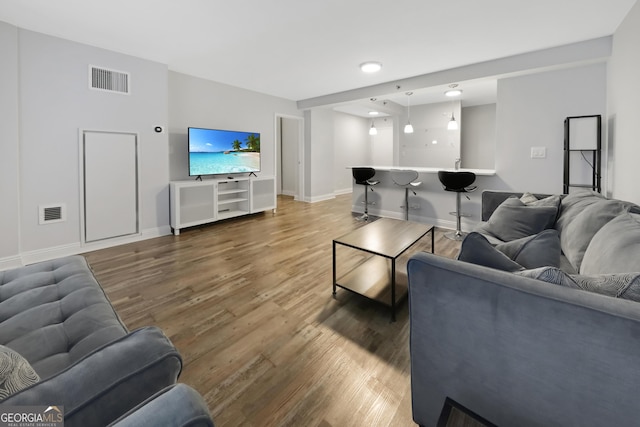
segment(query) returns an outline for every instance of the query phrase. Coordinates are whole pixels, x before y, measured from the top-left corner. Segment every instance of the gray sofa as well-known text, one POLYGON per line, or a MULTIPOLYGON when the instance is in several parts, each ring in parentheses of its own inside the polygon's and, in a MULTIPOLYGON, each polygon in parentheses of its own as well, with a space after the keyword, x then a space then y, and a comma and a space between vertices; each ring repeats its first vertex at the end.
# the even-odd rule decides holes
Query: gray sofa
MULTIPOLYGON (((412 405, 414 422, 424 426, 435 426, 447 398, 493 423, 502 426, 574 426, 637 425, 640 415, 636 397, 640 382, 640 272, 640 208, 631 203, 605 199, 594 192, 563 197, 551 224, 544 224, 547 241, 559 240, 558 267, 497 268, 421 253, 414 255, 408 262, 412 405), (558 275, 565 275, 564 280, 554 281, 558 275)), ((484 236, 473 233, 476 242, 490 241, 492 247, 480 246, 478 259, 484 261, 492 250, 505 242, 490 233, 504 234, 492 215, 507 198, 521 193, 484 192, 483 197, 483 219, 488 221, 477 228, 484 236)), ((538 262, 554 250, 534 246, 526 261, 538 262)), ((511 199, 506 205, 520 206, 511 199)))
POLYGON ((9 389, 10 395, 0 401, 0 405, 63 405, 66 426, 97 426, 109 424, 146 401, 150 397, 175 383, 182 367, 182 361, 178 352, 161 330, 155 327, 148 327, 129 332, 114 310, 83 257, 73 256, 0 272, 0 344, 5 351, 26 359, 26 370, 36 378, 18 386, 3 382, 9 389))

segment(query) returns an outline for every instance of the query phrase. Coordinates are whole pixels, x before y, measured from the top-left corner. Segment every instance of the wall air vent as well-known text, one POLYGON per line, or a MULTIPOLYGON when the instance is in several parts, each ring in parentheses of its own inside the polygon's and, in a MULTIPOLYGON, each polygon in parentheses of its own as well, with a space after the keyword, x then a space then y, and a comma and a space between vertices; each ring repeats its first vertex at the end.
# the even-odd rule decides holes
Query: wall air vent
POLYGON ((130 74, 128 73, 89 65, 89 85, 90 89, 112 92, 123 94, 130 94, 130 74))
POLYGON ((66 204, 53 204, 51 205, 41 205, 38 207, 39 215, 39 225, 61 222, 66 221, 66 204))

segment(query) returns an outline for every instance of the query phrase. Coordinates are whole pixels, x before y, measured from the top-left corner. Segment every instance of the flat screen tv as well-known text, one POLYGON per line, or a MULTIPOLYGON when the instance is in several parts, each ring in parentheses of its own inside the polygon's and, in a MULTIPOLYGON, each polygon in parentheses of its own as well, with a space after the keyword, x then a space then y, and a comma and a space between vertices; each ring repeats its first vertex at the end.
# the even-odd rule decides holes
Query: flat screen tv
POLYGON ((189 127, 188 132, 189 166, 189 175, 194 176, 259 172, 261 167, 260 154, 260 133, 189 127))

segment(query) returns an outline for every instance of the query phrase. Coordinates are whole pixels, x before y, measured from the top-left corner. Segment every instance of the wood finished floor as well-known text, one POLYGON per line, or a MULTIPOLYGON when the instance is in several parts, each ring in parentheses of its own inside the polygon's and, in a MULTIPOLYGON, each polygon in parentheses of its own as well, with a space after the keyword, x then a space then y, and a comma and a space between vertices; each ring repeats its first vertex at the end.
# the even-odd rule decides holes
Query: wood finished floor
MULTIPOLYGON (((184 366, 179 381, 191 385, 204 396, 217 426, 412 426, 408 340, 408 307, 405 299, 399 307, 396 323, 390 323, 389 309, 339 288, 336 300, 332 296, 332 239, 364 225, 351 214, 351 195, 342 195, 333 200, 311 204, 278 197, 278 210, 183 230, 179 236, 167 236, 84 254, 128 329, 151 325, 161 327, 182 354, 184 366)), ((453 257, 460 245, 444 238, 441 230, 435 230, 436 254, 453 257)), ((427 235, 416 248, 430 251, 430 239, 427 235)))

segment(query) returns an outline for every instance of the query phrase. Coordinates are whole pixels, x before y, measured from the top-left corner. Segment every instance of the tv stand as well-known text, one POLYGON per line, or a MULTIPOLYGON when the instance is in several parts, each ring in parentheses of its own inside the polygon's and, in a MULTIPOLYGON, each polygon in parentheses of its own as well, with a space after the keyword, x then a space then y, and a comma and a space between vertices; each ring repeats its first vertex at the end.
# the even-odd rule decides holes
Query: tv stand
POLYGON ((275 213, 276 205, 275 177, 271 176, 249 176, 193 181, 170 181, 170 203, 171 225, 174 235, 179 235, 181 229, 249 214, 261 212, 271 209, 275 213))
POLYGON ((250 172, 249 175, 249 177, 253 175, 254 177, 258 177, 257 176, 254 172, 250 172))
POLYGON ((195 178, 195 181, 202 181, 202 177, 203 176, 199 175, 195 178))

